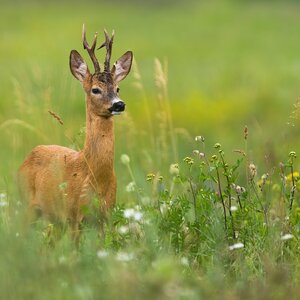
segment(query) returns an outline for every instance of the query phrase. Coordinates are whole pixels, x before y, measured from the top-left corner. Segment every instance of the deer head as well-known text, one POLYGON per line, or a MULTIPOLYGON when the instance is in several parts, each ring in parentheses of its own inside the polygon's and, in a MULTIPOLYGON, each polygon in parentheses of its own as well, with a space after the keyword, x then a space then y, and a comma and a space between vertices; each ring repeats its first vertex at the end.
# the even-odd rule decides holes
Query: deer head
POLYGON ((95 52, 97 41, 97 33, 95 34, 92 46, 89 46, 86 37, 85 28, 83 24, 83 31, 82 35, 84 48, 88 53, 93 63, 95 70, 93 74, 89 71, 88 66, 81 56, 76 50, 72 50, 70 54, 70 69, 75 78, 81 82, 86 94, 87 104, 90 111, 97 116, 108 118, 114 115, 119 114, 125 110, 125 104, 119 97, 119 90, 118 86, 119 82, 125 78, 130 71, 133 57, 132 51, 128 51, 119 58, 114 64, 112 68, 110 68, 110 63, 114 33, 109 37, 106 31, 104 31, 105 37, 105 41, 98 49, 105 47, 106 49, 106 54, 104 64, 104 70, 101 71, 100 65, 95 54, 95 52))

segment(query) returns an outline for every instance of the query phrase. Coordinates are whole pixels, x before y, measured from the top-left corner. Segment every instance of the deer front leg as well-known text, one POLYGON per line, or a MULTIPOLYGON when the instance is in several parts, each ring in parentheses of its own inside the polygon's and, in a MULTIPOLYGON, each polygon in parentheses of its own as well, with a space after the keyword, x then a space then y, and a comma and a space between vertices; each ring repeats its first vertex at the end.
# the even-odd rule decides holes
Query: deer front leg
POLYGON ((104 197, 104 207, 106 211, 110 211, 114 206, 116 201, 116 190, 117 186, 116 181, 116 177, 114 173, 111 178, 110 183, 107 188, 104 197))

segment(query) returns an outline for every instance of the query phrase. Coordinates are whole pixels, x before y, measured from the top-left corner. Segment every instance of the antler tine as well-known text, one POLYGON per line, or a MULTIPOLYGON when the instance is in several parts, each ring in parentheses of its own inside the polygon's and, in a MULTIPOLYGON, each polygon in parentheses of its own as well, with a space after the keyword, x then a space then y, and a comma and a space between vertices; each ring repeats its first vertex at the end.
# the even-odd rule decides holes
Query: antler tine
POLYGON ((110 61, 111 57, 112 47, 114 36, 114 32, 113 30, 112 35, 110 39, 109 36, 106 30, 104 30, 105 38, 105 42, 97 49, 99 49, 105 46, 106 48, 106 55, 104 65, 104 71, 109 73, 110 71, 110 61))
POLYGON ((100 66, 95 54, 95 49, 97 41, 97 32, 95 33, 93 42, 91 48, 89 45, 87 41, 86 36, 85 25, 83 24, 82 34, 83 46, 85 50, 87 50, 88 53, 94 65, 95 71, 96 72, 100 72, 100 66))

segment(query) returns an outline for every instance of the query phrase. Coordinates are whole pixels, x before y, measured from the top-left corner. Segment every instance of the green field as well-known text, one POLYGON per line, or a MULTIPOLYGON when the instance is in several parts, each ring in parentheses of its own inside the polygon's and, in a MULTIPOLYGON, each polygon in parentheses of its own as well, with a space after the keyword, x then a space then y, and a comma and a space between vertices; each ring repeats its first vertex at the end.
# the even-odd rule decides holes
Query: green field
MULTIPOLYGON (((16 1, 10 3, 0 0, 0 135, 1 139, 0 156, 0 299, 294 299, 299 299, 300 202, 299 165, 297 155, 300 144, 299 108, 300 82, 299 1, 137 1, 44 1, 16 1), (126 103, 126 113, 115 118, 116 144, 115 164, 118 182, 117 205, 107 220, 101 225, 104 230, 100 233, 98 224, 86 224, 83 229, 79 248, 75 248, 68 231, 41 219, 32 229, 23 225, 27 207, 18 194, 16 179, 18 167, 33 147, 40 144, 56 144, 78 149, 82 148, 85 129, 85 106, 83 89, 70 73, 68 61, 70 50, 77 49, 91 65, 82 47, 81 27, 85 23, 89 40, 97 30, 101 41, 103 28, 116 32, 112 59, 116 59, 129 49, 133 51, 135 60, 131 73, 121 85, 121 97, 126 103), (64 121, 62 126, 49 113, 53 110, 64 121), (129 156, 130 164, 123 164, 120 157, 125 154, 129 156), (255 165, 256 171, 249 170, 249 164, 255 165), (245 125, 249 131, 245 138, 245 125)), ((92 208, 87 214, 97 215, 92 208)), ((99 50, 98 58, 105 55, 99 50)))

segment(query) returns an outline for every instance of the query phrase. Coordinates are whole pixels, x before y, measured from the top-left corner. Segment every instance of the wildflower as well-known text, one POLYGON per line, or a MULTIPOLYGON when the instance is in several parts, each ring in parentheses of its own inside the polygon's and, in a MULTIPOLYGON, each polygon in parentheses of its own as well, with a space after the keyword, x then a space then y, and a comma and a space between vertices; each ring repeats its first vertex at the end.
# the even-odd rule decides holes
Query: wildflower
POLYGON ((179 173, 179 168, 178 164, 171 164, 169 170, 170 174, 174 176, 178 175, 179 173))
POLYGON ((134 220, 137 221, 141 221, 143 216, 143 213, 138 211, 135 211, 134 215, 133 216, 134 220))
POLYGON ((202 144, 205 140, 206 139, 202 136, 196 136, 195 139, 196 142, 202 142, 202 144))
POLYGON ((7 195, 4 193, 0 193, 0 207, 5 207, 9 205, 8 201, 7 200, 7 195))
POLYGON ((128 219, 133 217, 135 212, 136 211, 132 208, 127 208, 129 209, 125 209, 124 212, 124 217, 128 219))
POLYGON ((245 193, 246 189, 245 188, 238 185, 233 184, 233 187, 238 195, 242 195, 240 194, 245 193))
POLYGON ((200 152, 199 155, 200 158, 204 158, 205 156, 206 155, 202 152, 200 152))
POLYGON ((130 159, 128 155, 126 154, 122 154, 120 160, 121 158, 121 163, 125 165, 129 165, 130 161, 130 159))
POLYGON ((237 211, 238 207, 237 209, 237 206, 231 206, 230 209, 231 212, 233 212, 237 211))
POLYGON ((266 183, 269 176, 269 175, 267 172, 265 175, 264 173, 261 177, 262 183, 265 184, 266 183))
POLYGON ((133 253, 119 252, 118 254, 117 252, 116 259, 116 260, 126 262, 131 261, 134 257, 133 253))
POLYGON ((155 174, 149 173, 148 175, 147 173, 146 180, 146 181, 150 181, 151 182, 154 180, 155 176, 155 174))
POLYGON ((214 148, 217 149, 221 148, 221 144, 219 143, 215 143, 214 148))
POLYGON ((190 157, 186 157, 182 160, 185 162, 190 165, 193 165, 194 164, 194 160, 190 157))
POLYGON ((182 265, 186 266, 190 265, 189 264, 188 258, 183 256, 184 257, 181 257, 180 261, 182 265))
POLYGON ((238 185, 235 186, 234 184, 234 187, 237 194, 240 195, 241 193, 241 187, 238 185))
POLYGON ((126 187, 126 189, 125 187, 126 192, 131 193, 129 192, 134 192, 135 190, 135 186, 136 186, 135 182, 130 182, 126 187))
POLYGON ((199 150, 193 150, 193 154, 196 156, 199 156, 199 152, 200 154, 199 150))
POLYGON ((296 158, 296 152, 295 151, 291 151, 289 154, 289 157, 294 158, 296 158))
POLYGON ((295 179, 293 180, 298 180, 299 178, 299 172, 295 172, 291 173, 286 176, 286 180, 288 181, 292 181, 293 177, 295 179))
POLYGON ((244 139, 247 140, 248 134, 248 128, 246 125, 244 128, 244 139))
POLYGON ((136 221, 141 221, 143 217, 143 213, 132 208, 129 208, 124 210, 124 217, 128 219, 134 219, 136 221))
POLYGON ((127 226, 120 226, 120 228, 118 230, 119 233, 123 235, 127 233, 128 233, 129 229, 127 226))
POLYGON ((109 254, 107 251, 103 250, 98 250, 97 253, 97 257, 99 258, 103 258, 108 256, 109 254))
POLYGON ((8 206, 8 202, 4 200, 0 200, 0 207, 4 207, 8 206))
POLYGON ((252 163, 250 164, 249 165, 249 170, 250 178, 252 179, 257 175, 257 171, 256 166, 252 163))
POLYGON ((232 252, 232 250, 244 248, 244 244, 239 242, 240 243, 236 243, 230 246, 229 245, 229 250, 231 250, 232 252))
POLYGON ((284 240, 288 240, 294 238, 294 236, 292 234, 288 233, 286 235, 285 233, 282 237, 281 235, 281 240, 286 241, 284 240))

